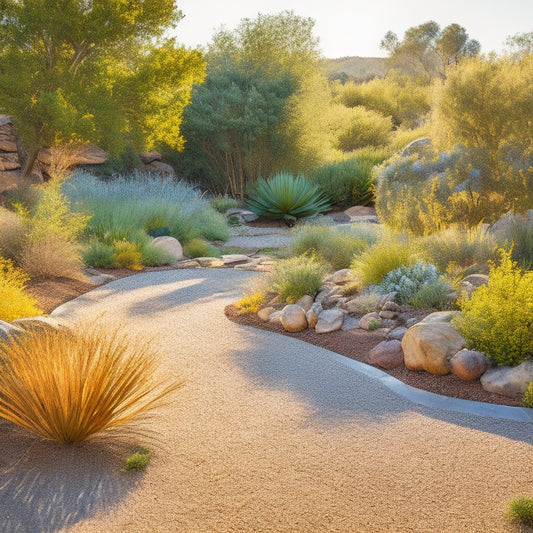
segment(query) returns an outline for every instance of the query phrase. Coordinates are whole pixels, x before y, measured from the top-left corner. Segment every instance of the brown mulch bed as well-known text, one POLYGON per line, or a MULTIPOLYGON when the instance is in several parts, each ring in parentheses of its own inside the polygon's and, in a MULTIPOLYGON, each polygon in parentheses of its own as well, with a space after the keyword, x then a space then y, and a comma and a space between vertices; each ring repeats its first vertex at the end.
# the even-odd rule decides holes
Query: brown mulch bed
MULTIPOLYGON (((232 305, 228 305, 225 310, 226 317, 237 323, 289 336, 316 345, 358 361, 368 364, 368 354, 371 349, 384 339, 386 334, 382 331, 378 330, 372 332, 359 329, 332 332, 327 334, 317 334, 312 328, 296 333, 287 332, 280 324, 264 322, 255 315, 239 315, 238 310, 232 305)), ((411 386, 442 395, 469 400, 511 406, 522 406, 521 399, 515 399, 488 392, 483 389, 479 381, 471 382, 466 382, 451 374, 443 376, 436 376, 423 371, 411 371, 403 365, 391 370, 382 370, 401 381, 411 386)))

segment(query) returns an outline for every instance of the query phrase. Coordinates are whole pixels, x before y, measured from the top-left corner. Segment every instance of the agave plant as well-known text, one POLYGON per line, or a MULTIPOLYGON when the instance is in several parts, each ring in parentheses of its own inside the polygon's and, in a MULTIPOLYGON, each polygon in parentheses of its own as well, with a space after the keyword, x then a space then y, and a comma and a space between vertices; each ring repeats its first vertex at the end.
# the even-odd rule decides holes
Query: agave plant
POLYGON ((281 173, 268 180, 260 179, 250 191, 250 197, 247 202, 249 209, 257 214, 270 218, 283 219, 290 225, 298 218, 314 216, 330 209, 329 199, 319 191, 318 187, 310 184, 302 175, 294 176, 287 173, 281 173))

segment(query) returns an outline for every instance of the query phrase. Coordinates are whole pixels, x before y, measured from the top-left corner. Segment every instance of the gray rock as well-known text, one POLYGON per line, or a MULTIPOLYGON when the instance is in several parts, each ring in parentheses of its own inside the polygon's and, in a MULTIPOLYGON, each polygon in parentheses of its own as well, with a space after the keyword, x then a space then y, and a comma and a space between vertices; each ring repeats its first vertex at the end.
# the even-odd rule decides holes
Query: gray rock
POLYGON ((359 321, 359 328, 366 330, 370 330, 370 324, 374 322, 378 322, 380 328, 382 324, 382 320, 381 318, 377 312, 371 312, 373 313, 368 313, 361 317, 359 321))
POLYGON ((384 318, 382 321, 382 323, 381 327, 384 328, 392 329, 396 327, 398 325, 396 320, 384 318))
POLYGON ((183 249, 180 242, 173 237, 169 236, 161 236, 153 239, 151 243, 152 246, 155 246, 164 250, 172 257, 174 263, 184 259, 183 249))
POLYGON ((314 302, 310 309, 306 312, 306 318, 308 323, 308 327, 313 328, 316 326, 319 316, 323 311, 322 305, 318 302, 314 302))
POLYGON ((281 315, 281 323, 285 330, 291 332, 298 332, 303 330, 307 328, 307 321, 305 312, 299 305, 293 304, 289 304, 282 310, 281 315))
POLYGON ((397 291, 393 291, 382 296, 379 300, 377 306, 380 310, 384 307, 387 302, 391 301, 392 303, 398 294, 397 291))
POLYGON ((220 259, 223 261, 225 265, 232 265, 240 263, 248 262, 250 258, 246 255, 242 254, 230 254, 228 255, 222 255, 220 259))
POLYGON ((83 273, 87 279, 87 281, 95 285, 99 285, 118 279, 114 275, 101 273, 93 268, 87 268, 83 270, 83 273))
POLYGON ((393 311, 383 310, 379 312, 379 316, 384 319, 394 319, 397 315, 398 313, 393 311))
POLYGON ((484 285, 488 286, 488 282, 489 278, 488 275, 484 274, 472 274, 467 276, 461 280, 461 283, 468 283, 474 287, 476 288, 482 285, 484 285))
POLYGON ((277 310, 273 307, 264 307, 266 308, 262 308, 258 311, 257 315, 262 321, 267 322, 270 320, 270 316, 277 310))
POLYGON ((312 296, 309 295, 305 295, 299 299, 296 303, 296 305, 298 305, 303 308, 304 311, 306 312, 310 310, 314 302, 314 300, 312 296))
POLYGON ((269 322, 272 323, 281 323, 281 319, 282 311, 274 311, 269 317, 269 322))
POLYGON ((348 331, 350 330, 357 329, 359 326, 359 319, 350 316, 346 316, 345 315, 343 324, 341 329, 344 331, 348 331))
POLYGON ((406 332, 407 332, 408 328, 404 327, 397 327, 388 333, 387 338, 387 339, 392 340, 396 340, 401 341, 406 332))
POLYGON ((411 370, 423 370, 436 375, 444 375, 450 373, 450 359, 458 352, 466 346, 466 342, 454 329, 449 323, 443 322, 426 323, 420 322, 409 329, 403 337, 402 344, 405 366, 411 370))
POLYGON ((450 359, 451 372, 464 381, 473 381, 479 379, 487 370, 491 364, 490 359, 482 352, 463 349, 450 359))
POLYGON ((404 357, 401 342, 398 340, 387 340, 381 342, 369 352, 369 362, 374 365, 380 366, 381 368, 390 369, 400 366, 403 362, 404 357))
POLYGON ((405 323, 406 328, 409 328, 420 322, 420 319, 416 318, 417 317, 413 317, 406 320, 405 323))
POLYGON ((227 210, 224 217, 228 218, 232 216, 235 216, 242 219, 245 222, 252 222, 258 219, 259 215, 249 210, 238 208, 232 208, 227 210))
POLYGON ((315 327, 315 332, 320 334, 333 332, 341 329, 343 324, 344 318, 344 314, 341 310, 333 309, 325 310, 319 315, 317 323, 315 327))
POLYGON ((481 377, 481 384, 483 388, 489 392, 495 393, 511 397, 515 397, 522 396, 525 392, 530 384, 533 380, 533 360, 528 360, 515 367, 502 366, 493 368, 486 371, 481 377))
POLYGON ((10 339, 10 337, 18 335, 24 333, 24 330, 21 328, 8 322, 2 321, 0 319, 0 342, 1 340, 5 341, 10 339))

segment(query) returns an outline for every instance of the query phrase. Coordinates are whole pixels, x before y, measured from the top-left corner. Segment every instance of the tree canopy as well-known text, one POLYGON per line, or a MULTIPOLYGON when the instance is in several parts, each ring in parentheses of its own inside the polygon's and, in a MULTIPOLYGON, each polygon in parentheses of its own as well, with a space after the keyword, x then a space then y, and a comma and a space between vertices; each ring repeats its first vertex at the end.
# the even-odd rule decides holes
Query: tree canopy
POLYGON ((1 17, 0 25, 0 111, 11 115, 28 152, 28 168, 40 148, 63 143, 94 142, 113 153, 119 153, 132 141, 138 149, 150 148, 162 141, 179 147, 184 143, 178 131, 183 108, 188 101, 192 84, 203 79, 205 66, 201 53, 178 46, 174 40, 162 40, 165 31, 175 26, 182 16, 172 0, 0 0, 1 17))

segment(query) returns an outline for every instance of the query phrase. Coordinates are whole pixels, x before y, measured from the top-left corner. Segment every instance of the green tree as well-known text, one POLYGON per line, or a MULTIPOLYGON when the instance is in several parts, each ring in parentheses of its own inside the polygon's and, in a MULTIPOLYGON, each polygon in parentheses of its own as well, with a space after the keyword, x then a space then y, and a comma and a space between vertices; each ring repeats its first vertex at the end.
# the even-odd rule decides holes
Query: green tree
POLYGON ((526 33, 516 34, 514 36, 510 36, 507 38, 505 43, 507 52, 515 59, 523 59, 529 55, 533 54, 533 32, 526 33))
POLYGON ((174 41, 161 41, 166 30, 175 26, 182 16, 172 0, 54 0, 0 0, 0 43, 0 111, 11 114, 28 152, 24 173, 29 173, 40 148, 59 144, 93 142, 117 154, 131 141, 141 148, 150 148, 162 140, 179 146, 183 142, 178 131, 183 106, 187 103, 192 83, 202 81, 204 64, 200 53, 177 46, 174 41))
POLYGON ((480 44, 476 41, 471 39, 463 26, 453 23, 441 30, 439 25, 432 20, 423 24, 407 29, 402 40, 390 30, 381 41, 381 48, 389 52, 388 64, 392 68, 396 68, 408 74, 422 78, 428 81, 436 77, 445 78, 450 65, 458 63, 461 58, 476 56, 480 50, 480 44))

